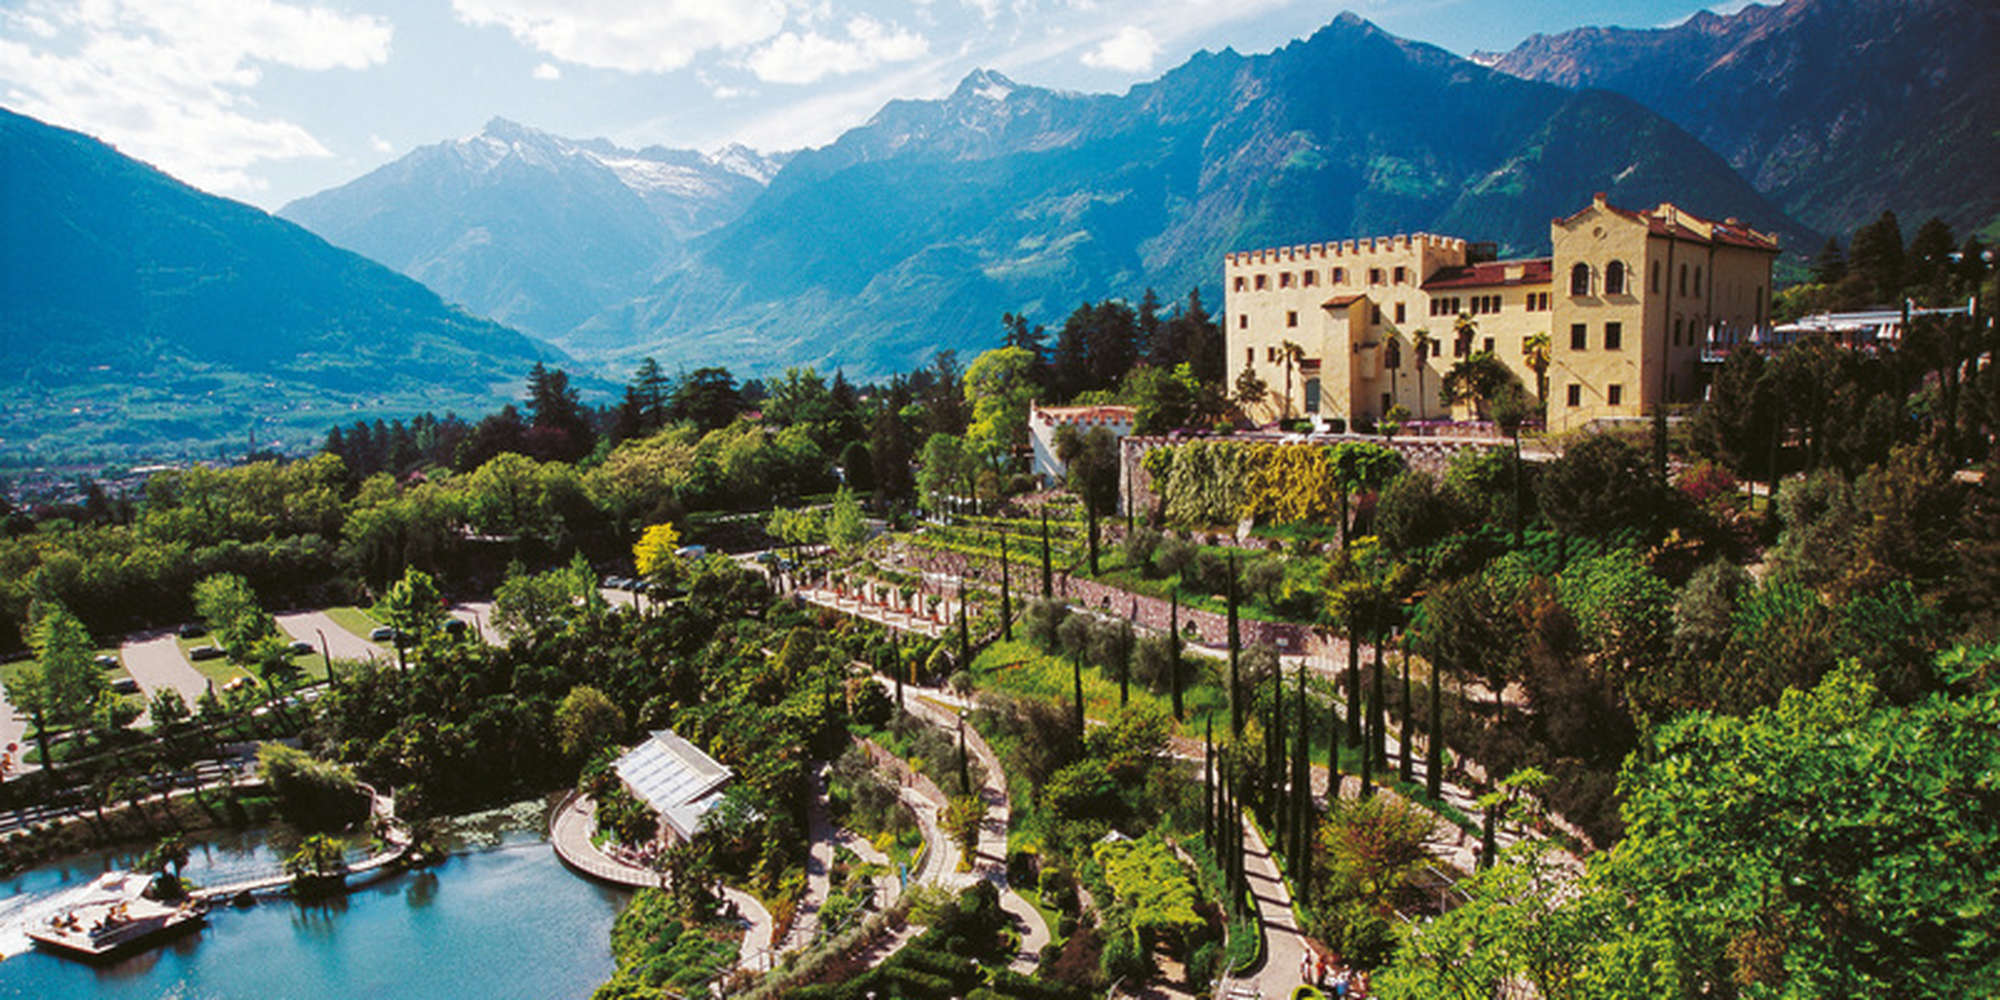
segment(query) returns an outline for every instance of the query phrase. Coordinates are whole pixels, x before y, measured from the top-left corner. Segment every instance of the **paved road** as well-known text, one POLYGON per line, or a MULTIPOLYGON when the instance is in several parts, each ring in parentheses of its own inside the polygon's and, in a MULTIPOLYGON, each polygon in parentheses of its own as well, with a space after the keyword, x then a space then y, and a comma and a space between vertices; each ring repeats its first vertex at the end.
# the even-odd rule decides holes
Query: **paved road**
POLYGON ((6 745, 14 745, 18 748, 9 760, 8 776, 21 772, 23 767, 31 771, 34 766, 22 765, 18 758, 27 748, 25 735, 29 720, 26 715, 21 713, 7 700, 4 685, 0 685, 0 752, 5 752, 6 745))
POLYGON ((335 660, 365 661, 376 659, 392 664, 396 661, 394 649, 373 642, 344 628, 322 611, 296 611, 275 616, 281 630, 295 639, 309 643, 316 649, 321 649, 320 632, 324 633, 326 646, 335 660))
POLYGON ((182 652, 172 630, 137 634, 127 638, 120 651, 127 671, 140 686, 148 701, 161 689, 177 690, 192 710, 209 687, 209 681, 191 665, 182 652))
POLYGON ((477 629, 483 641, 492 646, 504 646, 507 638, 493 625, 493 606, 491 601, 464 601, 454 605, 448 610, 452 616, 473 626, 477 629))

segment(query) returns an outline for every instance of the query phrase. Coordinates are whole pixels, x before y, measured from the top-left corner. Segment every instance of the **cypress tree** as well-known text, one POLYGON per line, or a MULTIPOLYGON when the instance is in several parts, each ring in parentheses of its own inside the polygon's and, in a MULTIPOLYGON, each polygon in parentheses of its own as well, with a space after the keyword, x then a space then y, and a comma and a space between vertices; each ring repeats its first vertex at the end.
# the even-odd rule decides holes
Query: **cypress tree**
POLYGON ((901 644, 897 641, 895 632, 891 631, 888 648, 886 655, 887 665, 894 677, 898 712, 904 710, 904 678, 905 670, 902 660, 901 644))
POLYGON ((1370 712, 1373 731, 1369 752, 1377 759, 1377 763, 1386 767, 1386 733, 1387 727, 1384 646, 1389 636, 1388 630, 1384 628, 1377 632, 1374 646, 1370 712))
POLYGON ((1294 881, 1298 892, 1303 897, 1310 864, 1309 818, 1312 812, 1311 774, 1309 754, 1309 716, 1306 692, 1306 668, 1302 662, 1299 667, 1296 717, 1298 734, 1293 744, 1293 791, 1291 851, 1294 863, 1294 881))
POLYGON ((1244 721, 1239 667, 1240 649, 1237 584, 1237 577, 1233 551, 1228 558, 1228 584, 1226 588, 1228 661, 1230 676, 1229 696, 1231 716, 1232 736, 1240 738, 1244 721))
POLYGON ((1182 668, 1181 659, 1181 641, 1178 620, 1178 588, 1171 592, 1170 600, 1169 671, 1172 712, 1176 721, 1183 720, 1182 668))
POLYGON ((1265 812, 1270 821, 1274 834, 1285 830, 1288 816, 1287 771, 1286 742, 1285 738, 1282 673, 1278 671, 1273 678, 1266 770, 1267 776, 1267 795, 1265 812))
POLYGON ((1203 767, 1203 832, 1204 842, 1213 851, 1215 846, 1214 831, 1214 751, 1212 718, 1205 723, 1203 767))
MULTIPOLYGON (((1378 715, 1374 710, 1375 706, 1370 706, 1363 716, 1366 724, 1358 749, 1360 753, 1359 798, 1367 799, 1373 796, 1374 766, 1376 761, 1374 728, 1379 722, 1378 715)), ((1375 688, 1379 693, 1379 683, 1375 688)), ((1376 675, 1379 681, 1379 668, 1376 675)))
POLYGON ((1000 560, 1001 582, 1000 608, 1003 639, 1012 641, 1011 614, 1011 590, 1010 563, 1007 546, 1007 534, 1004 528, 999 531, 1000 541, 1000 560))
POLYGON ((1429 686, 1429 730, 1427 748, 1426 795, 1435 802, 1441 798, 1442 763, 1443 749, 1441 695, 1441 676, 1433 664, 1429 686))
POLYGON ((962 795, 971 795, 971 788, 969 778, 969 766, 965 735, 964 716, 962 710, 958 715, 958 768, 962 795))
POLYGON ((1402 704, 1401 755, 1399 774, 1400 780, 1407 785, 1413 778, 1413 753, 1412 740, 1414 728, 1410 664, 1410 641, 1407 628, 1402 635, 1401 667, 1402 671, 1402 704))
POLYGON ((969 630, 969 609, 966 603, 964 579, 962 575, 958 581, 957 592, 958 608, 959 669, 969 671, 971 664, 971 646, 969 630))
POLYGON ((1042 596, 1045 600, 1053 598, 1052 575, 1052 566, 1047 511, 1044 507, 1040 513, 1041 541, 1041 582, 1042 596))
POLYGON ((1348 628, 1347 641, 1348 650, 1346 734, 1349 745, 1360 745, 1362 737, 1360 662, 1359 643, 1359 630, 1351 623, 1348 628))
POLYGON ((1075 713, 1074 725, 1077 738, 1081 743, 1086 733, 1086 721, 1081 682, 1081 673, 1082 653, 1079 651, 1072 654, 1075 713))

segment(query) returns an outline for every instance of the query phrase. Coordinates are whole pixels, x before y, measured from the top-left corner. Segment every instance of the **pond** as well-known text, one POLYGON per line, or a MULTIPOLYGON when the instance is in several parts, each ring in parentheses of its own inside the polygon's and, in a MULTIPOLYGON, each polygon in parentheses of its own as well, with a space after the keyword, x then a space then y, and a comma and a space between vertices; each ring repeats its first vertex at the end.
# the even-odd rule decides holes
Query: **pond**
MULTIPOLYGON (((0 998, 171 998, 175 1000, 439 1000, 466 997, 533 1000, 583 997, 612 975, 608 930, 629 893, 597 885, 566 869, 536 833, 517 831, 500 835, 490 847, 460 853, 432 868, 396 875, 331 900, 308 905, 268 898, 246 909, 217 906, 202 930, 98 968, 29 948, 21 931, 34 919, 60 905, 61 898, 109 868, 129 866, 132 854, 104 853, 71 858, 0 881, 0 998)), ((288 838, 275 831, 220 836, 197 846, 185 875, 198 883, 217 884, 278 869, 288 838)))

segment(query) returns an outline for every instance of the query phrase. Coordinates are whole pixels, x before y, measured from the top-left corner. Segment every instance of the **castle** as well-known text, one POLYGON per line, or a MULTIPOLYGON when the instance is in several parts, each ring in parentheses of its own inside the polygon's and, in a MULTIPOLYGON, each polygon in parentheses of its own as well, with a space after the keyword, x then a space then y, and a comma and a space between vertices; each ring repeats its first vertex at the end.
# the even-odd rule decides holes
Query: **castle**
POLYGON ((1704 392, 1700 361, 1705 348, 1744 341, 1767 324, 1776 237, 1729 220, 1709 221, 1665 203, 1643 212, 1616 208, 1599 193, 1588 207, 1551 223, 1551 257, 1497 261, 1463 239, 1419 233, 1225 254, 1227 357, 1231 380, 1248 368, 1270 388, 1262 403, 1249 407, 1254 418, 1380 419, 1399 405, 1415 420, 1472 417, 1471 406, 1446 407, 1439 390, 1451 366, 1480 352, 1490 353, 1513 371, 1531 396, 1539 382, 1526 352, 1532 336, 1547 337, 1547 426, 1559 432, 1601 419, 1650 415, 1655 405, 1694 401, 1704 392))

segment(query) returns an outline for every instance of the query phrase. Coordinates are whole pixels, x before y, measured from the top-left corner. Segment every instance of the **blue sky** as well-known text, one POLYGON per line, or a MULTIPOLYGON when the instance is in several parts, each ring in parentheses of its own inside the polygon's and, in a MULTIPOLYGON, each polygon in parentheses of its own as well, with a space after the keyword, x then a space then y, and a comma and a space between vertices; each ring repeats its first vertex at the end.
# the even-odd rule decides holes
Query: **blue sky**
POLYGON ((1463 53, 1510 48, 1528 35, 1590 24, 1652 27, 1681 20, 1703 5, 1695 0, 1347 0, 489 0, 0 0, 0 105, 104 139, 198 187, 268 208, 354 178, 419 146, 471 134, 496 115, 563 135, 711 150, 734 141, 769 151, 824 144, 895 97, 940 97, 973 68, 995 68, 1025 84, 1114 93, 1176 65, 1201 48, 1265 52, 1352 9, 1394 33, 1463 53))

